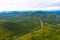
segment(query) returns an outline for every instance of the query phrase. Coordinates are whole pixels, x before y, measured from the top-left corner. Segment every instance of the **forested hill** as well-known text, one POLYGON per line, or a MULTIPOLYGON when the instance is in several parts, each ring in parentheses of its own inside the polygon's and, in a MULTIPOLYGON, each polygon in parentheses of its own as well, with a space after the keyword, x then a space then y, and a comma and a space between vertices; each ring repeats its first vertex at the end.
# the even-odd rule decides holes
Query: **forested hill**
POLYGON ((31 20, 29 21, 33 20, 31 19, 36 20, 43 19, 45 21, 50 21, 48 20, 53 21, 60 22, 59 19, 60 21, 59 17, 60 19, 60 11, 59 10, 57 11, 12 11, 0 12, 0 20, 4 20, 15 21, 19 20, 20 21, 29 20, 27 21, 31 20), (56 21, 56 19, 57 19, 57 20, 56 21))
POLYGON ((60 11, 6 11, 4 12, 0 12, 0 40, 60 40, 60 11), (31 34, 30 35, 30 33, 31 33, 31 34))

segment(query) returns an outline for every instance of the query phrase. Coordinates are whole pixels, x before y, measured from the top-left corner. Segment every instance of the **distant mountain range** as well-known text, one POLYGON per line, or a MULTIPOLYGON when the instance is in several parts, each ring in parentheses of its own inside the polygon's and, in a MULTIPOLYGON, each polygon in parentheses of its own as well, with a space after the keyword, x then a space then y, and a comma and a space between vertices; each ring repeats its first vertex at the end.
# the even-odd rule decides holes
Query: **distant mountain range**
POLYGON ((54 10, 54 11, 5 11, 5 12, 0 12, 0 20, 15 20, 16 21, 16 20, 29 20, 29 19, 31 20, 31 19, 34 19, 35 20, 36 19, 36 16, 38 18, 41 19, 41 18, 45 18, 47 20, 47 17, 50 18, 50 19, 54 17, 55 19, 56 17, 60 17, 60 10, 54 10), (49 15, 50 15, 50 16, 49 15), (49 17, 48 16, 49 16, 49 17))

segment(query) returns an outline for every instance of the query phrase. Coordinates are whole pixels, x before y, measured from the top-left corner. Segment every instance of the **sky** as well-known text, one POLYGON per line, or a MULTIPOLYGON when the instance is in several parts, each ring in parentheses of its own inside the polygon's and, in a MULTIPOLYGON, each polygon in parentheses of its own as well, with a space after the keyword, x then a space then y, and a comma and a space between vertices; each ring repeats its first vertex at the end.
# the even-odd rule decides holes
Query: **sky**
POLYGON ((27 10, 60 10, 60 0, 0 0, 0 11, 14 11, 27 10))

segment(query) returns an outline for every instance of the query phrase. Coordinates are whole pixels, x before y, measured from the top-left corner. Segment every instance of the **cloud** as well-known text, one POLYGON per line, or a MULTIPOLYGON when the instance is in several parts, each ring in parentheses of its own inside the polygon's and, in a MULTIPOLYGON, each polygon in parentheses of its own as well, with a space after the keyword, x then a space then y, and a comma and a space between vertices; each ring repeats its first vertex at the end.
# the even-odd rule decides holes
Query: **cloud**
POLYGON ((57 8, 54 6, 58 6, 58 9, 60 5, 60 1, 58 0, 0 0, 0 11, 4 11, 17 10, 40 10, 44 8, 45 9, 49 8, 47 9, 51 8, 52 10, 53 7, 57 8))
POLYGON ((54 10, 60 10, 60 6, 55 6, 51 7, 47 7, 43 8, 40 9, 45 11, 46 10, 51 10, 49 11, 54 10))

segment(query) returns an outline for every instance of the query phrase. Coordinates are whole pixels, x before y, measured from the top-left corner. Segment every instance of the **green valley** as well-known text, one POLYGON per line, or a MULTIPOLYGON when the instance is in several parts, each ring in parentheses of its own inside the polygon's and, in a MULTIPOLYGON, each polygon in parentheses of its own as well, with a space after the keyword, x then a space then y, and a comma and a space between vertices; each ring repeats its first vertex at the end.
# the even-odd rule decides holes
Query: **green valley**
POLYGON ((4 12, 0 12, 0 40, 60 40, 60 11, 59 10, 57 11, 14 11, 4 12))

